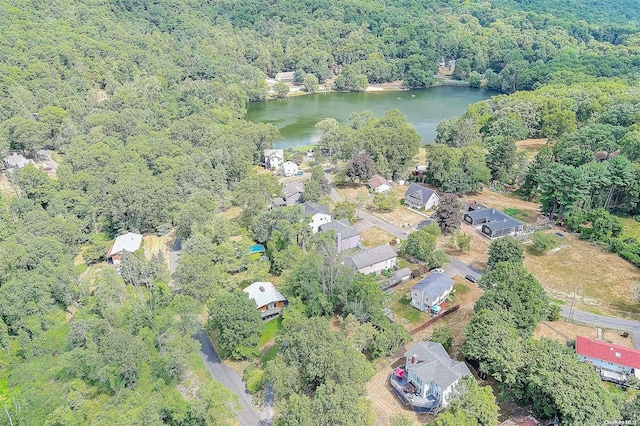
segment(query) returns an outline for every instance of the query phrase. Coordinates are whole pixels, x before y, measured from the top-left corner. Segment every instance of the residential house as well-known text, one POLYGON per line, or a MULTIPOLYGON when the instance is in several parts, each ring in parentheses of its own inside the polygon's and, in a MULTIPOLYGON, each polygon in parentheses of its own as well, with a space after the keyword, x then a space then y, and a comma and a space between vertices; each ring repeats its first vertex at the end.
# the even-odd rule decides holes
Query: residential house
POLYGON ((284 177, 289 177, 294 176, 299 173, 299 168, 297 164, 291 161, 287 161, 282 164, 283 172, 284 177))
POLYGON ((143 235, 131 232, 128 232, 117 237, 107 253, 107 260, 115 265, 120 265, 123 252, 128 252, 132 253, 138 250, 141 246, 143 235))
POLYGON ((475 210, 468 210, 463 216, 464 223, 474 226, 481 226, 481 232, 486 236, 490 238, 498 238, 507 235, 514 235, 524 230, 524 224, 499 210, 488 208, 478 208, 475 210))
POLYGON ((264 158, 264 164, 266 169, 272 169, 276 170, 280 168, 284 162, 284 153, 283 149, 265 149, 263 154, 264 158))
POLYGON ((337 251, 340 252, 357 247, 360 241, 360 233, 350 226, 348 219, 342 219, 319 225, 319 232, 326 232, 333 230, 336 235, 336 241, 337 251))
POLYGON ((255 282, 242 290, 248 294, 249 298, 255 302, 257 310, 261 313, 262 320, 266 322, 280 315, 285 307, 288 305, 288 301, 275 287, 271 282, 255 282))
POLYGON ((275 80, 286 83, 294 83, 295 81, 296 73, 294 72, 280 72, 275 75, 275 80))
POLYGON ((439 203, 439 198, 435 191, 420 184, 416 183, 411 183, 411 184, 405 193, 404 200, 406 206, 416 209, 421 209, 428 210, 435 206, 439 203))
POLYGON ((397 263, 397 252, 388 244, 387 244, 362 251, 345 258, 343 262, 345 265, 353 268, 364 274, 379 273, 383 271, 395 268, 397 263))
POLYGON ((405 365, 395 369, 391 375, 391 381, 392 388, 405 405, 410 405, 413 411, 428 412, 440 407, 445 408, 453 399, 455 386, 462 377, 473 376, 465 363, 451 359, 441 343, 426 341, 414 344, 405 353, 405 365))
POLYGON ((635 349, 612 344, 606 341, 577 336, 575 344, 576 355, 580 361, 590 363, 600 375, 601 379, 617 383, 625 383, 629 377, 634 376, 640 380, 640 350, 635 349))
POLYGON ((21 155, 14 152, 13 154, 4 158, 4 162, 5 172, 8 179, 11 179, 16 171, 25 167, 29 164, 34 164, 33 160, 28 159, 21 155))
POLYGON ((332 218, 329 211, 328 207, 320 204, 309 202, 305 202, 304 205, 305 213, 311 216, 311 221, 309 224, 311 227, 314 234, 318 232, 320 226, 327 223, 331 222, 332 218))
POLYGON ((434 311, 438 312, 440 309, 440 304, 445 301, 453 290, 454 281, 443 273, 432 273, 424 278, 411 289, 411 305, 422 311, 427 312, 434 311))
POLYGON ((369 180, 367 184, 371 190, 377 193, 382 193, 390 191, 392 188, 392 184, 387 180, 381 176, 375 173, 369 180))
POLYGON ((283 198, 276 198, 271 202, 275 206, 292 206, 301 202, 303 197, 304 191, 304 184, 301 182, 290 182, 283 187, 283 198))

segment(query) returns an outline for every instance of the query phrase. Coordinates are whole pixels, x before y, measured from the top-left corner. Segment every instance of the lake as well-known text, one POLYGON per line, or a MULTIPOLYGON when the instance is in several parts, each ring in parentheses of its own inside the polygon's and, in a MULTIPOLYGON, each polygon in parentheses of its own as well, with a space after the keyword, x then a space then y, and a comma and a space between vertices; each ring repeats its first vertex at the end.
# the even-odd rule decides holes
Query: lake
POLYGON ((468 105, 488 98, 498 93, 489 90, 464 87, 443 86, 421 90, 365 92, 361 93, 323 93, 248 104, 247 120, 255 122, 273 123, 280 131, 284 139, 274 145, 275 149, 309 145, 317 143, 319 136, 314 127, 316 123, 328 117, 336 118, 340 123, 347 123, 351 114, 370 109, 376 116, 382 116, 387 110, 397 109, 405 114, 425 143, 432 143, 435 137, 436 127, 439 121, 461 115, 465 112, 468 105))

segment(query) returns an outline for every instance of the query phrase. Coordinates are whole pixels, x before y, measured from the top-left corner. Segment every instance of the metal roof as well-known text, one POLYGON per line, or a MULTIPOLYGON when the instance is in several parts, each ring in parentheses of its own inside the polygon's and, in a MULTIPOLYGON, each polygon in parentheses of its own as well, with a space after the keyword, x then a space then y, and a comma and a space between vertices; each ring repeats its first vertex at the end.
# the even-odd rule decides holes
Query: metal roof
POLYGON ((250 299, 254 300, 257 308, 267 305, 274 302, 286 301, 286 299, 275 287, 271 282, 254 282, 254 283, 242 290, 248 294, 250 299))
POLYGON ((127 234, 121 235, 116 238, 114 243, 109 252, 108 257, 121 253, 124 251, 130 252, 132 253, 136 251, 140 248, 143 236, 140 234, 129 232, 127 234))

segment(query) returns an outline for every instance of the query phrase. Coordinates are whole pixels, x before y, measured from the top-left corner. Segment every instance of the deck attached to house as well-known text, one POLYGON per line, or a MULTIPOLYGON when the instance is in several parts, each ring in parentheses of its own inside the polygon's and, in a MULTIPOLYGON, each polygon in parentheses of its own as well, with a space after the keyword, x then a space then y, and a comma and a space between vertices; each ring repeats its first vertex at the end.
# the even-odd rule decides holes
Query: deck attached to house
MULTIPOLYGON (((407 405, 411 407, 412 411, 426 413, 434 413, 440 406, 440 402, 435 396, 429 395, 425 398, 420 397, 416 392, 415 386, 410 382, 408 380, 406 370, 403 377, 397 377, 394 372, 391 373, 390 380, 391 387, 396 395, 397 395, 404 405, 407 405)), ((404 366, 399 368, 404 370, 404 366)))

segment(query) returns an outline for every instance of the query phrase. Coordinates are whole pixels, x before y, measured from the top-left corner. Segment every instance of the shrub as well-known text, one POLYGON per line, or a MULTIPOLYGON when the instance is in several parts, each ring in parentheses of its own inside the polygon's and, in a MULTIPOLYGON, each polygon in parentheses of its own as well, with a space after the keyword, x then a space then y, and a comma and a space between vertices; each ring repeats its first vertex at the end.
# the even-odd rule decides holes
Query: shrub
POLYGON ((550 234, 538 232, 535 232, 532 236, 533 244, 530 250, 534 253, 539 255, 544 253, 554 248, 559 244, 557 238, 550 234))

